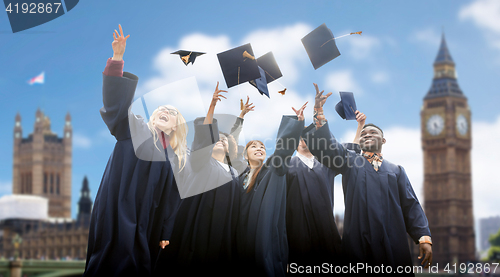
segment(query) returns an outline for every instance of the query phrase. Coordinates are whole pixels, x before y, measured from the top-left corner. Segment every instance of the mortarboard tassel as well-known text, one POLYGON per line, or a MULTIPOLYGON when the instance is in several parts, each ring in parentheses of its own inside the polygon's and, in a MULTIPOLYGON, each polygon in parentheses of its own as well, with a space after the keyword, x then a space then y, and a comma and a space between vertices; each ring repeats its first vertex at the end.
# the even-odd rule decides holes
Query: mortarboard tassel
POLYGON ((285 93, 287 89, 285 88, 282 90, 277 92, 283 95, 285 95, 285 93))
POLYGON ((240 99, 240 110, 244 110, 244 104, 242 99, 240 99))
POLYGON ((243 57, 246 58, 248 58, 252 60, 255 60, 255 57, 250 54, 245 50, 243 53, 243 57))
POLYGON ((327 41, 320 46, 321 47, 322 47, 327 43, 332 40, 334 40, 347 36, 355 34, 361 35, 362 31, 358 31, 360 32, 351 32, 350 34, 346 34, 335 38, 335 37, 327 41))
POLYGON ((190 56, 192 52, 191 51, 188 55, 184 56, 181 57, 181 59, 185 64, 186 66, 189 62, 190 56))

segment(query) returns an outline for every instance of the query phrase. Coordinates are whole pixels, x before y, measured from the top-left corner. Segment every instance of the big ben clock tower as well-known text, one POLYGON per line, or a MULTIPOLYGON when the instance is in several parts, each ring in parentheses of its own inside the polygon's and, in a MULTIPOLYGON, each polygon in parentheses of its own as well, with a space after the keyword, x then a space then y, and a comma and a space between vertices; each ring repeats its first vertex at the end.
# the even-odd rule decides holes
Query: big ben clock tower
POLYGON ((475 259, 475 239, 472 203, 471 168, 471 113, 465 96, 458 85, 454 62, 450 54, 443 34, 439 51, 434 64, 434 76, 431 87, 425 97, 421 113, 421 132, 424 163, 424 204, 426 215, 428 219, 433 241, 433 264, 438 263, 440 268, 444 267, 447 263, 463 263, 475 259))

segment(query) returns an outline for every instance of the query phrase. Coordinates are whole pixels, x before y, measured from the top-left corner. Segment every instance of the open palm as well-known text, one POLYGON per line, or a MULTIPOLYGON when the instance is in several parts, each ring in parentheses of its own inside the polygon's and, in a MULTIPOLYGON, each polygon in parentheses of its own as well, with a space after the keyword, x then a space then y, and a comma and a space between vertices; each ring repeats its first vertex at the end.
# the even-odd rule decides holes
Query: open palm
POLYGON ((119 25, 120 34, 116 29, 113 34, 114 40, 112 43, 113 53, 114 51, 113 59, 120 60, 123 58, 123 55, 125 51, 126 45, 126 40, 131 36, 129 35, 125 36, 124 38, 123 31, 121 25, 119 25))

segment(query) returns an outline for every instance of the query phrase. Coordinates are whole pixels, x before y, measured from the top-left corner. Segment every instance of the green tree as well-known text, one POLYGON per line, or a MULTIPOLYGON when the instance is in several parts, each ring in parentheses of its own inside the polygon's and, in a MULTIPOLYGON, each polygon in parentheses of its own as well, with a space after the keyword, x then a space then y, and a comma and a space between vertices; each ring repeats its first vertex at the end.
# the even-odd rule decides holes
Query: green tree
POLYGON ((489 240, 491 246, 488 252, 488 259, 491 260, 500 261, 500 228, 499 231, 495 234, 490 235, 489 240))

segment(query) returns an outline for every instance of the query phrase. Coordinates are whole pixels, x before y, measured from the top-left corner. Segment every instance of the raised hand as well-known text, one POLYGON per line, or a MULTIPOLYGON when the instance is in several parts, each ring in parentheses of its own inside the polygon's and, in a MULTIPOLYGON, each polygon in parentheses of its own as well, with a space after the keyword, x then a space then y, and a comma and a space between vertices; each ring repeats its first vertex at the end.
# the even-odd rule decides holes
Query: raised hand
POLYGON ((224 92, 228 92, 224 90, 219 90, 218 88, 219 82, 217 82, 217 85, 214 93, 212 98, 211 105, 211 106, 215 106, 217 102, 217 101, 221 101, 221 97, 225 99, 227 99, 227 98, 219 93, 224 92))
POLYGON ((324 91, 323 89, 320 93, 317 83, 313 83, 314 86, 316 90, 315 103, 314 109, 315 108, 322 108, 328 97, 332 95, 332 92, 330 92, 326 95, 322 95, 324 91))
POLYGON ((301 108, 297 110, 293 107, 292 108, 292 109, 296 114, 298 118, 299 121, 303 121, 304 119, 304 117, 303 112, 306 107, 306 106, 308 102, 306 102, 301 108))
POLYGON ((131 36, 129 35, 125 36, 124 38, 123 31, 121 25, 119 25, 120 34, 115 28, 115 30, 113 34, 114 40, 112 43, 113 53, 114 51, 112 59, 114 60, 121 61, 123 58, 126 46, 126 40, 131 36))
POLYGON ((241 112, 239 117, 241 118, 245 118, 244 117, 248 112, 253 111, 255 106, 251 106, 254 104, 252 103, 249 104, 249 98, 247 95, 247 100, 245 104, 244 103, 243 108, 241 112))
POLYGON ((360 112, 357 109, 355 113, 356 117, 356 121, 358 122, 358 125, 364 125, 364 124, 366 120, 366 116, 365 114, 360 112))
POLYGON ((211 103, 207 113, 207 115, 204 121, 204 124, 212 124, 215 107, 218 101, 221 101, 221 98, 227 99, 227 98, 219 93, 223 92, 227 92, 228 91, 218 89, 219 82, 217 82, 217 86, 216 86, 214 94, 213 94, 211 103))
POLYGON ((361 132, 365 124, 366 116, 365 114, 360 112, 357 109, 355 112, 356 118, 357 123, 358 121, 358 126, 356 132, 353 142, 354 143, 359 144, 359 140, 360 138, 361 132))

